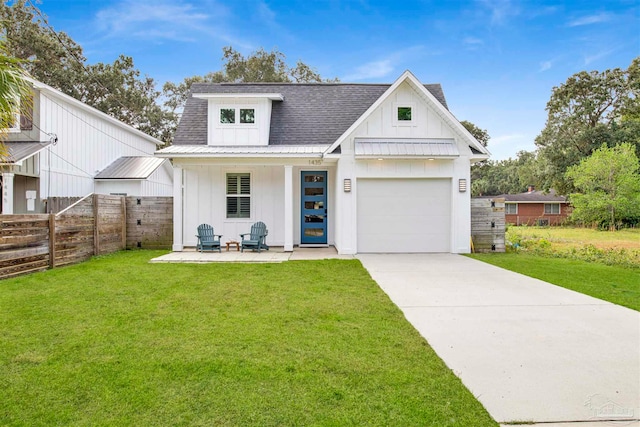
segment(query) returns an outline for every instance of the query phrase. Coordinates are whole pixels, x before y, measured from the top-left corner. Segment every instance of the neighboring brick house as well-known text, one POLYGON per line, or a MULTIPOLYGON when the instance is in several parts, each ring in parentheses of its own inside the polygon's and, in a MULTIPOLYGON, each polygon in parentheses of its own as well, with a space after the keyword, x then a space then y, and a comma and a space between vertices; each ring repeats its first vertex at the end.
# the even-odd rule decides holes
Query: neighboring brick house
POLYGON ((505 199, 505 219, 506 223, 518 225, 560 225, 565 222, 570 212, 570 207, 565 196, 560 196, 552 189, 547 193, 536 191, 533 187, 529 187, 528 192, 517 194, 505 194, 495 197, 500 197, 505 199))

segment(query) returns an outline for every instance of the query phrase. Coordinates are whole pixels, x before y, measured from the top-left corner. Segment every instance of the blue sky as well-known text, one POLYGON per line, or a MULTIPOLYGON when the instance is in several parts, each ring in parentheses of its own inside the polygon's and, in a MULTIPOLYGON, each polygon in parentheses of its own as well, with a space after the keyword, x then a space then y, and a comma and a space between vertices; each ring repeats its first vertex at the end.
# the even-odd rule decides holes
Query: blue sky
POLYGON ((495 160, 514 157, 519 150, 534 150, 534 140, 546 121, 545 106, 553 88, 578 71, 628 67, 633 58, 640 55, 640 0, 600 1, 519 1, 513 0, 441 1, 358 1, 192 0, 43 0, 39 6, 55 29, 64 31, 83 46, 89 62, 112 62, 120 53, 132 56, 138 69, 155 79, 159 87, 166 81, 179 82, 185 77, 221 69, 221 47, 231 45, 246 55, 259 48, 281 50, 292 65, 299 59, 314 67, 324 77, 337 77, 346 82, 392 82, 408 68, 424 83, 442 83, 451 111, 461 120, 468 120, 489 131, 492 138, 489 147, 495 160))

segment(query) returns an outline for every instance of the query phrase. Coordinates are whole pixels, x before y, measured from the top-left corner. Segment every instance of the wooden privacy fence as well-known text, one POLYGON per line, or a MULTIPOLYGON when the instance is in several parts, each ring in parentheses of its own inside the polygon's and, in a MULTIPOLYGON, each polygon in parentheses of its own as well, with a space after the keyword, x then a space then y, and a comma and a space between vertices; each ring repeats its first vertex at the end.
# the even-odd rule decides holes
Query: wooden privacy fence
POLYGON ((88 195, 57 214, 27 215, 0 215, 0 279, 84 261, 95 255, 100 255, 114 252, 127 248, 165 248, 171 246, 172 236, 172 197, 131 197, 100 195, 88 195))
POLYGON ((473 198, 471 201, 471 235, 474 252, 505 252, 505 198, 473 198))
POLYGON ((126 197, 126 247, 129 249, 135 248, 158 249, 162 249, 171 248, 173 241, 173 197, 126 197))
POLYGON ((82 199, 82 197, 50 197, 44 200, 45 208, 45 213, 57 213, 67 208, 82 199))

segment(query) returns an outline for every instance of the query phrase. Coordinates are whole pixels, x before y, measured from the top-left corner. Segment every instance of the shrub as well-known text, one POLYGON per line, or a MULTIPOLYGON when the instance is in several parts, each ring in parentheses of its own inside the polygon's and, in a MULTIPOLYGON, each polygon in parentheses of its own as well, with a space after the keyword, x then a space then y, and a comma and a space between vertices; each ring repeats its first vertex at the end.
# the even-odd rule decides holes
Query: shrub
POLYGON ((517 227, 511 227, 506 233, 506 248, 508 252, 516 252, 520 251, 534 254, 540 256, 559 258, 563 258, 593 262, 609 265, 621 266, 629 268, 640 268, 640 250, 634 249, 614 248, 602 249, 598 248, 592 244, 588 244, 579 248, 559 249, 555 248, 549 240, 534 234, 530 236, 525 236, 519 233, 517 227))

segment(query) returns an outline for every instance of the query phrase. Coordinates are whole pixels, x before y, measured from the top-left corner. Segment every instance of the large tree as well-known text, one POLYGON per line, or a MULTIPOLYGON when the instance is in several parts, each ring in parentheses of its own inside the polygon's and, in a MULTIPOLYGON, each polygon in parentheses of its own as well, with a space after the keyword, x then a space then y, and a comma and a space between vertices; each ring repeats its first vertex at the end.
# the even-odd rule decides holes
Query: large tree
POLYGON ((535 166, 536 158, 535 153, 523 151, 519 151, 515 159, 510 158, 505 160, 482 162, 473 166, 471 171, 472 191, 472 196, 492 196, 504 194, 514 194, 522 192, 530 185, 538 186, 539 180, 535 173, 535 166))
POLYGON ((155 89, 154 80, 147 76, 141 76, 130 57, 121 56, 111 64, 88 64, 81 48, 72 38, 62 31, 55 31, 47 21, 46 17, 30 1, 16 0, 12 4, 0 3, 0 30, 6 42, 7 50, 10 55, 24 60, 22 65, 34 78, 59 90, 157 138, 168 141, 176 124, 176 117, 172 112, 163 110, 159 103, 160 92, 155 89))
MULTIPOLYGON (((496 161, 488 160, 476 163, 471 166, 471 186, 472 196, 491 196, 523 192, 529 185, 539 186, 540 182, 538 174, 538 158, 534 152, 519 151, 515 159, 496 161)), ((473 123, 465 120, 460 123, 485 147, 489 144, 490 138, 488 131, 479 127, 473 123)))
POLYGON ((561 193, 567 193, 571 188, 571 182, 566 179, 565 173, 570 166, 576 165, 604 143, 611 146, 626 142, 633 144, 637 152, 640 153, 640 109, 638 105, 640 93, 640 57, 634 59, 627 70, 616 68, 611 70, 587 72, 583 71, 573 75, 563 84, 554 88, 546 108, 548 115, 545 127, 536 139, 536 144, 547 167, 544 186, 548 188, 553 187, 561 193))
POLYGON ((640 218, 640 164, 635 152, 635 147, 628 143, 624 143, 611 148, 604 146, 595 150, 590 157, 584 159, 577 165, 570 167, 566 174, 568 179, 572 180, 579 192, 571 194, 571 201, 574 208, 572 218, 583 223, 609 227, 611 231, 624 222, 637 222, 640 218))
POLYGON ((234 83, 275 82, 299 83, 332 82, 339 81, 336 79, 325 80, 310 66, 300 61, 293 67, 288 65, 284 54, 275 49, 269 52, 262 48, 252 53, 246 57, 231 46, 223 47, 223 66, 221 70, 198 76, 187 77, 180 83, 167 82, 163 87, 163 93, 166 99, 165 105, 174 112, 180 112, 189 95, 190 88, 193 83, 208 82, 213 83, 230 82, 234 83))
POLYGON ((469 121, 464 120, 460 122, 484 147, 487 147, 490 139, 490 135, 489 135, 487 130, 481 128, 469 121))

